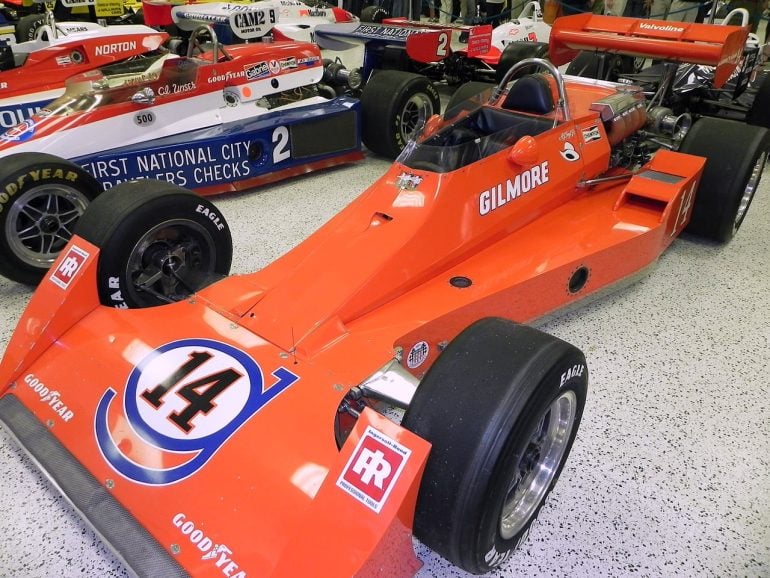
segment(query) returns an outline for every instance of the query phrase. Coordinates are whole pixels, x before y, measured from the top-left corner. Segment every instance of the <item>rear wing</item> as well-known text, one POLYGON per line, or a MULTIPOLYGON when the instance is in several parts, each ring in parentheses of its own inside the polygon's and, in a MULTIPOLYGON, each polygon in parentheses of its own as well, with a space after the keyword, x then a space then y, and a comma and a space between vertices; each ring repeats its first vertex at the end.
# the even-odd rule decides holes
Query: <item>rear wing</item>
POLYGON ((748 36, 748 29, 736 26, 688 23, 585 14, 561 17, 554 22, 550 36, 549 57, 557 66, 571 61, 580 50, 597 51, 712 66, 716 67, 714 81, 716 87, 723 85, 738 65, 748 36))
POLYGON ((409 21, 405 19, 392 18, 379 23, 348 23, 320 25, 315 28, 314 41, 323 48, 334 50, 346 50, 360 44, 400 45, 405 47, 410 58, 419 62, 426 63, 440 61, 459 50, 467 52, 469 56, 479 56, 488 52, 491 45, 491 26, 451 26, 409 21))
POLYGON ((235 35, 244 40, 261 37, 270 32, 278 20, 278 12, 272 4, 264 3, 240 4, 218 3, 205 3, 177 6, 173 7, 171 12, 174 23, 182 30, 191 31, 202 25, 224 25, 229 27, 235 35))

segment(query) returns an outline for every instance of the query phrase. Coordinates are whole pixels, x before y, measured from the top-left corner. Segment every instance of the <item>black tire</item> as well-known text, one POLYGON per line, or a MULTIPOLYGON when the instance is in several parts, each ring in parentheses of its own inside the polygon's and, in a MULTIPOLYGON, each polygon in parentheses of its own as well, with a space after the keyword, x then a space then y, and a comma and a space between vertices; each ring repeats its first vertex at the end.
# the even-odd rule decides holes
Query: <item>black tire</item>
POLYGON ((455 338, 423 378, 401 424, 430 442, 432 446, 419 490, 414 523, 414 534, 427 545, 454 564, 472 573, 484 573, 500 565, 523 540, 559 476, 575 438, 587 396, 587 370, 584 355, 572 345, 532 328, 501 319, 491 318, 476 322, 455 338), (512 505, 521 506, 520 510, 509 510, 512 505), (547 471, 543 478, 534 474, 547 471))
POLYGON ((372 5, 366 7, 362 10, 360 20, 366 23, 381 23, 383 19, 389 17, 388 11, 382 7, 377 5, 372 5))
POLYGON ((621 75, 638 72, 636 68, 637 64, 633 57, 614 55, 606 53, 598 53, 585 51, 581 51, 577 56, 568 66, 566 70, 566 74, 589 78, 613 81, 617 81, 621 75))
MULTIPOLYGON (((496 71, 496 82, 499 83, 511 67, 524 59, 531 58, 548 58, 548 43, 534 42, 510 42, 504 49, 499 60, 496 71)), ((521 75, 537 72, 538 68, 537 66, 523 68, 521 75)))
POLYGON ((15 36, 18 43, 35 40, 36 38, 37 31, 44 26, 46 17, 45 14, 31 14, 21 17, 15 26, 15 36))
POLYGON ((365 86, 361 96, 362 118, 362 139, 367 148, 375 153, 392 159, 396 158, 406 145, 413 132, 432 115, 440 112, 440 98, 437 90, 430 80, 423 76, 396 70, 387 70, 374 73, 365 86))
POLYGON ((92 200, 102 192, 102 187, 92 176, 79 166, 53 155, 41 153, 20 153, 3 158, 0 164, 0 274, 16 282, 32 285, 38 284, 72 236, 76 223, 92 200))
POLYGON ((463 84, 453 93, 446 107, 444 114, 444 119, 449 119, 456 115, 461 111, 470 109, 471 105, 466 105, 469 99, 495 87, 495 85, 490 83, 471 81, 463 84))
POLYGON ((708 117, 702 117, 691 127, 678 151, 703 157, 707 160, 695 198, 691 217, 685 231, 717 242, 727 242, 735 235, 747 213, 762 174, 767 156, 768 138, 767 129, 730 120, 708 117))
POLYGON ((751 107, 748 111, 746 121, 750 124, 770 129, 770 73, 765 73, 752 103, 751 107))
POLYGON ((91 205, 78 224, 76 234, 100 248, 97 272, 97 285, 100 302, 104 305, 122 308, 143 308, 181 300, 229 273, 232 256, 232 241, 229 228, 224 218, 211 202, 173 184, 150 180, 140 180, 122 184, 105 192, 91 205))

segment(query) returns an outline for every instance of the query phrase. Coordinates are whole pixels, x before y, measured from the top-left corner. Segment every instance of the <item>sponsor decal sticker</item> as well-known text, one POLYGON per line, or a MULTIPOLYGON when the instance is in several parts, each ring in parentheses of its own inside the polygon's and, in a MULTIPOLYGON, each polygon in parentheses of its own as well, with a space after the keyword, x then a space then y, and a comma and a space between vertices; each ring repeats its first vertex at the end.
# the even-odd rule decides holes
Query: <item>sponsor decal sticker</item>
POLYGON ((396 184, 400 189, 405 190, 414 190, 419 186, 423 179, 421 176, 416 175, 404 172, 403 172, 396 178, 396 184))
POLYGON ((245 76, 247 80, 254 80, 266 77, 270 75, 270 71, 266 62, 260 62, 248 66, 244 66, 245 76))
POLYGON ((652 23, 642 22, 638 25, 641 30, 646 30, 668 32, 675 32, 679 33, 684 31, 686 28, 676 26, 668 25, 660 25, 652 23))
POLYGON ((582 129, 583 138, 585 143, 588 143, 597 140, 601 140, 601 135, 597 125, 595 125, 587 128, 582 129))
POLYGON ((49 278, 53 283, 66 290, 73 279, 82 268, 89 257, 89 253, 73 244, 70 247, 66 255, 59 261, 57 266, 49 278))
POLYGON ((549 161, 544 161, 505 181, 479 193, 479 215, 484 216, 542 185, 549 181, 549 161))
POLYGON ((290 57, 280 61, 280 66, 281 70, 297 68, 298 65, 295 57, 290 57))
POLYGON ((371 426, 367 426, 366 430, 356 446, 351 457, 337 480, 336 485, 362 503, 377 513, 381 511, 397 481, 411 453, 411 450, 371 426))
POLYGON ((265 376, 262 368, 246 353, 228 344, 208 339, 185 339, 163 345, 148 354, 131 372, 124 387, 122 408, 117 409, 137 435, 157 451, 147 452, 149 463, 143 463, 143 454, 126 454, 121 440, 114 439, 108 423, 108 414, 118 393, 110 387, 104 392, 95 413, 95 435, 103 457, 119 474, 138 483, 152 485, 166 485, 175 483, 196 473, 210 460, 235 432, 272 400, 300 378, 284 367, 278 367, 265 376), (186 461, 170 467, 162 467, 164 453, 173 454, 176 461, 182 456, 186 461))
POLYGON ((424 341, 420 341, 412 347, 407 357, 407 367, 413 370, 423 364, 428 357, 430 349, 428 343, 424 341))
POLYGON ((23 142, 32 138, 35 134, 36 122, 32 119, 28 119, 21 122, 17 125, 9 129, 0 135, 0 139, 11 142, 23 142))
POLYGON ((24 381, 40 398, 41 402, 46 404, 66 422, 70 421, 75 415, 73 411, 62 401, 60 392, 50 388, 32 373, 25 375, 24 381))
POLYGON ((194 547, 202 553, 201 560, 210 561, 225 576, 232 578, 247 578, 247 572, 242 570, 236 561, 232 551, 225 543, 215 543, 201 528, 203 524, 199 527, 184 514, 180 512, 173 517, 172 522, 194 547))
POLYGON ((269 71, 273 74, 277 74, 280 73, 281 67, 279 61, 275 60, 270 60, 268 63, 268 67, 269 71))
POLYGON ((137 45, 136 41, 125 41, 123 42, 119 42, 107 44, 95 47, 95 51, 94 52, 95 56, 103 56, 122 53, 123 52, 132 51, 136 50, 137 45))
POLYGON ((563 145, 563 149, 560 151, 560 155, 566 160, 570 162, 574 162, 580 159, 580 155, 576 150, 574 145, 570 142, 566 141, 563 145))

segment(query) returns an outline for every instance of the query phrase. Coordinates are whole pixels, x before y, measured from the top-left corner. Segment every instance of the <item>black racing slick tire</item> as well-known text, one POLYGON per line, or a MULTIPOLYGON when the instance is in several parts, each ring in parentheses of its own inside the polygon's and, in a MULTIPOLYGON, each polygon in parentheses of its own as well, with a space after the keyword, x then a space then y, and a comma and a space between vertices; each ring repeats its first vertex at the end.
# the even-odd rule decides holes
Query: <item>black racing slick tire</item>
POLYGON ((586 399, 588 376, 585 358, 578 348, 535 329, 498 318, 487 318, 472 324, 448 345, 422 380, 403 419, 402 425, 433 444, 418 493, 413 533, 428 546, 455 565, 478 575, 501 565, 523 541, 560 474, 576 436, 586 399))
POLYGON ((756 93, 750 109, 748 110, 746 120, 749 124, 759 126, 770 129, 770 72, 764 74, 763 78, 756 93))
POLYGON ((3 158, 0 164, 0 274, 16 282, 31 285, 39 283, 58 255, 70 240, 77 222, 88 206, 102 191, 101 185, 87 172, 75 164, 50 154, 38 153, 20 153, 3 158))
MULTIPOLYGON (((500 82, 511 67, 522 60, 529 58, 548 58, 548 43, 534 42, 510 42, 504 49, 499 60, 496 70, 496 83, 500 82)), ((534 65, 532 68, 526 67, 522 70, 522 74, 528 74, 536 72, 539 69, 534 65)))
POLYGON ((389 17, 388 11, 382 7, 377 5, 372 5, 366 7, 362 10, 360 20, 366 23, 381 23, 383 19, 389 17))
POLYGON ((453 93, 446 107, 443 117, 448 120, 464 110, 468 110, 473 107, 473 103, 468 103, 469 99, 481 94, 488 90, 492 89, 495 85, 483 82, 471 81, 463 84, 453 93))
POLYGON ((439 113, 441 108, 438 91, 430 80, 423 76, 396 70, 385 70, 374 73, 365 86, 361 96, 362 118, 362 138, 366 147, 374 153, 393 159, 397 157, 415 131, 433 115, 439 113))
POLYGON ((20 18, 15 27, 15 36, 18 43, 36 40, 38 30, 45 25, 46 15, 43 13, 38 13, 34 14, 29 14, 20 18))
POLYGON ((581 51, 572 61, 568 66, 566 70, 566 74, 601 80, 617 81, 620 76, 624 74, 630 74, 637 71, 634 57, 614 55, 607 53, 597 53, 585 51, 581 51))
POLYGON ((699 187, 696 193, 690 220, 684 231, 713 241, 725 243, 733 237, 741 225, 748 211, 761 178, 767 158, 767 150, 770 143, 767 129, 730 120, 708 117, 703 117, 696 122, 688 132, 680 147, 679 152, 705 157, 706 163, 699 187))
POLYGON ((139 180, 118 185, 102 194, 89 208, 79 222, 75 233, 100 248, 97 270, 97 286, 100 302, 104 305, 120 308, 145 308, 181 300, 227 275, 230 268, 233 249, 229 227, 222 214, 211 202, 173 184, 150 180, 139 180))

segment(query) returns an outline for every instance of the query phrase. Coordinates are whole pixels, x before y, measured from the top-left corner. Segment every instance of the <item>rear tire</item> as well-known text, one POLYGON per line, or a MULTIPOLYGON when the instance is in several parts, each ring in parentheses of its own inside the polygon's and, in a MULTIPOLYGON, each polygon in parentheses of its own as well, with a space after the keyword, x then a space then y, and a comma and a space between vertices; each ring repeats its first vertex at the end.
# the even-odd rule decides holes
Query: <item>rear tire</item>
POLYGON ((766 73, 760 85, 749 110, 747 114, 746 120, 749 124, 759 126, 770 129, 770 73, 766 73))
POLYGON ((97 272, 97 286, 100 302, 104 305, 120 308, 144 308, 181 300, 228 274, 232 257, 232 241, 229 228, 221 213, 209 201, 170 183, 150 180, 141 180, 122 184, 104 193, 91 205, 78 224, 76 234, 100 248, 97 272))
POLYGON ((37 31, 45 25, 45 14, 29 14, 19 19, 15 28, 15 34, 17 42, 22 43, 20 42, 32 41, 36 39, 37 31))
POLYGON ((372 5, 366 7, 362 10, 360 20, 366 23, 381 23, 383 19, 389 17, 388 11, 377 5, 372 5))
POLYGON ((617 81, 619 77, 624 74, 630 74, 637 72, 636 67, 638 64, 633 57, 614 55, 606 53, 597 53, 585 51, 581 51, 577 56, 567 67, 566 74, 588 78, 612 81, 617 81))
POLYGON ((430 80, 423 76, 396 70, 386 70, 375 73, 365 86, 361 96, 362 118, 362 139, 367 148, 377 154, 393 159, 397 157, 406 145, 412 134, 433 115, 440 111, 440 98, 437 90, 430 80))
POLYGON ((444 113, 444 119, 449 119, 456 115, 461 111, 470 109, 470 107, 464 105, 468 100, 488 90, 492 89, 495 85, 489 83, 472 81, 463 84, 454 92, 448 103, 444 113))
MULTIPOLYGON (((504 49, 502 53, 496 69, 496 82, 499 84, 509 69, 514 65, 524 59, 531 58, 548 58, 548 44, 539 42, 510 42, 504 49)), ((538 68, 536 65, 531 68, 525 67, 522 71, 522 75, 537 72, 538 68)))
POLYGON ((0 274, 16 282, 32 285, 39 283, 60 252, 70 240, 77 221, 84 213, 87 207, 102 191, 102 187, 88 172, 73 163, 50 154, 38 153, 19 153, 3 158, 0 164, 0 274))
POLYGON ((418 495, 414 524, 414 535, 452 563, 472 573, 483 573, 501 565, 524 539, 559 476, 575 438, 585 404, 588 375, 584 355, 574 346, 530 327, 493 317, 476 322, 454 338, 422 379, 401 424, 432 444, 418 495))
POLYGON ((768 137, 767 129, 730 120, 707 117, 702 117, 691 127, 678 151, 703 157, 707 160, 696 195, 690 220, 684 231, 721 243, 729 241, 735 234, 744 220, 762 175, 767 157, 768 137))

